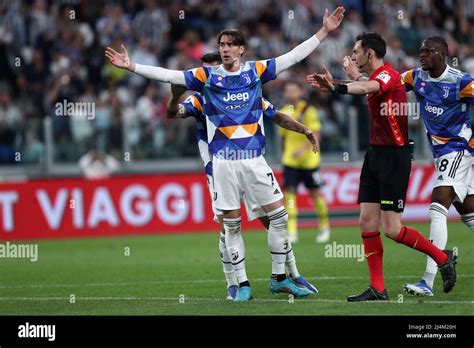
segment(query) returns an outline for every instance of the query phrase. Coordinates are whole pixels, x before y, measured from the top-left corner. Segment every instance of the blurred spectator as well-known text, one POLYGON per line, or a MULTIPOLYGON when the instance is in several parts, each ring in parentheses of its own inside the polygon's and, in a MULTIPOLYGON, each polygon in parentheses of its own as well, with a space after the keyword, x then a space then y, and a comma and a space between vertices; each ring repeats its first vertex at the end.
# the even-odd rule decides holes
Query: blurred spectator
MULTIPOLYGON (((132 51, 130 56, 131 60, 136 62, 140 62, 140 64, 146 65, 159 66, 159 62, 158 60, 150 48, 150 44, 146 40, 142 38, 143 39, 139 39, 136 49, 132 51)), ((147 80, 143 77, 137 74, 134 74, 129 77, 129 83, 133 88, 138 88, 144 85, 147 80)))
POLYGON ((48 10, 48 3, 44 0, 35 0, 28 18, 29 24, 28 41, 30 45, 35 45, 39 36, 45 33, 52 35, 56 32, 58 28, 49 11, 48 10))
POLYGON ((23 116, 20 108, 15 105, 11 103, 11 97, 10 93, 7 88, 4 86, 0 88, 0 120, 4 122, 13 129, 19 129, 19 128, 23 121, 23 116))
POLYGON ((45 115, 46 111, 44 107, 45 88, 43 87, 48 76, 48 71, 42 50, 36 48, 32 50, 31 62, 24 66, 22 73, 19 77, 18 82, 19 87, 28 94, 28 97, 31 98, 36 110, 36 116, 41 118, 45 115))
MULTIPOLYGON (((347 78, 341 69, 342 56, 350 54, 355 36, 363 31, 378 31, 388 43, 386 57, 396 69, 403 71, 418 65, 418 51, 421 41, 429 35, 443 36, 449 43, 449 63, 456 68, 474 74, 474 0, 459 1, 441 0, 366 1, 362 0, 237 0, 224 4, 218 0, 139 0, 102 2, 30 0, 0 0, 0 84, 8 85, 8 93, 0 92, 1 161, 11 163, 12 153, 21 152, 21 163, 38 162, 44 152, 43 120, 46 115, 52 117, 54 152, 54 161, 76 162, 92 137, 98 149, 122 158, 124 152, 131 151, 131 159, 151 159, 194 155, 192 121, 176 123, 165 119, 164 106, 169 93, 166 84, 151 83, 142 77, 114 67, 104 60, 104 46, 111 46, 119 51, 121 43, 127 46, 132 60, 143 64, 183 70, 199 66, 199 58, 203 53, 216 50, 216 35, 222 28, 237 27, 243 31, 248 40, 244 60, 265 59, 281 55, 314 33, 319 26, 326 8, 331 12, 339 3, 346 7, 346 17, 340 30, 335 32, 310 56, 264 88, 264 94, 275 104, 281 102, 283 86, 286 79, 295 79, 303 83, 308 72, 321 71, 323 64, 327 65, 337 78, 347 78), (85 101, 95 103, 95 118, 56 116, 56 103, 71 102, 85 101)), ((348 119, 353 116, 357 117, 360 149, 366 146, 363 132, 367 131, 365 98, 344 98, 332 95, 319 95, 312 93, 312 98, 321 114, 324 155, 349 150, 348 119)), ((276 156, 275 131, 272 125, 267 125, 268 146, 267 157, 276 156)), ((423 134, 421 123, 415 122, 409 125, 414 134, 423 134)))
POLYGON ((104 15, 97 21, 96 28, 99 34, 100 42, 103 47, 109 46, 112 42, 118 38, 122 38, 125 44, 131 43, 131 24, 127 14, 124 14, 122 5, 118 3, 111 3, 104 8, 104 15))
POLYGON ((372 8, 373 18, 382 17, 386 30, 392 32, 396 30, 399 26, 401 21, 407 18, 408 14, 405 1, 393 0, 388 0, 386 1, 373 1, 369 2, 372 8))
POLYGON ((402 48, 401 41, 396 36, 392 36, 387 39, 387 47, 386 56, 387 62, 389 62, 395 69, 399 71, 403 71, 407 70, 406 61, 407 63, 407 56, 405 52, 402 48))
POLYGON ((321 64, 325 64, 332 73, 335 79, 345 79, 345 74, 342 68, 342 63, 344 56, 348 55, 350 51, 349 47, 353 45, 355 37, 346 36, 344 31, 340 27, 335 30, 331 32, 327 38, 321 43, 319 52, 321 57, 321 64))
POLYGON ((418 51, 422 41, 422 38, 418 29, 416 26, 412 25, 413 21, 409 18, 405 17, 400 21, 400 26, 397 27, 396 33, 402 44, 403 49, 407 54, 415 56, 418 54, 418 51))
POLYGON ((95 112, 95 103, 96 99, 95 94, 95 90, 93 85, 88 85, 86 89, 84 94, 75 100, 76 102, 81 103, 85 103, 94 106, 93 113, 92 115, 87 115, 77 114, 71 115, 70 124, 72 138, 74 142, 77 146, 80 153, 84 152, 86 144, 91 141, 94 133, 94 118, 96 117, 95 112))
POLYGON ((102 179, 110 177, 111 174, 117 171, 120 167, 120 163, 113 157, 109 155, 99 151, 93 148, 79 159, 79 166, 86 178, 91 179, 102 179))
POLYGON ((413 20, 413 24, 419 31, 421 37, 424 38, 431 36, 442 36, 442 31, 436 27, 432 18, 428 15, 424 13, 422 7, 418 6, 415 10, 415 14, 412 16, 413 20))
POLYGON ((363 22, 360 13, 353 9, 350 9, 347 14, 347 19, 346 17, 344 21, 342 27, 344 34, 343 36, 348 38, 351 43, 359 33, 366 32, 367 29, 363 22))
POLYGON ((147 47, 151 47, 157 56, 161 55, 162 48, 166 47, 167 43, 167 34, 170 29, 170 25, 167 12, 164 8, 158 6, 155 0, 144 0, 144 9, 138 13, 136 15, 133 21, 133 27, 136 41, 144 41, 147 47))
POLYGON ((108 143, 107 150, 118 157, 123 157, 123 140, 124 136, 123 131, 123 109, 121 104, 117 95, 113 94, 110 98, 109 102, 111 106, 110 121, 110 125, 108 129, 108 143))
POLYGON ((17 136, 15 129, 8 124, 4 119, 0 119, 0 164, 13 164, 15 161, 15 152, 14 148, 15 140, 17 136))
POLYGON ((200 40, 199 35, 195 30, 187 30, 184 35, 184 38, 176 43, 176 50, 181 54, 193 60, 195 64, 199 64, 200 59, 204 54, 204 43, 200 40))
POLYGON ((307 39, 313 33, 314 29, 311 25, 311 18, 308 9, 304 4, 297 0, 284 0, 282 3, 281 11, 282 29, 285 35, 289 40, 299 42, 307 39))
POLYGON ((11 44, 16 48, 20 48, 25 46, 27 42, 27 37, 25 19, 21 11, 21 1, 19 0, 8 1, 0 1, 0 43, 5 44, 11 44))

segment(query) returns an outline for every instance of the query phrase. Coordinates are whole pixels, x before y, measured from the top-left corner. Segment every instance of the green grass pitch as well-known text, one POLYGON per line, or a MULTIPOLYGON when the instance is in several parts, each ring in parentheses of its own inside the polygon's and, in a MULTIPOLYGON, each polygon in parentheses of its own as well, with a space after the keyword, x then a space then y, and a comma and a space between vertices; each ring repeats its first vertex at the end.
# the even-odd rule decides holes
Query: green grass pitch
MULTIPOLYGON (((0 259, 0 315, 470 315, 474 314, 474 234, 461 223, 450 222, 448 248, 457 247, 459 256, 457 268, 458 282, 450 294, 443 294, 440 276, 436 278, 434 298, 413 297, 404 293, 401 286, 405 282, 418 281, 425 269, 425 255, 383 237, 385 250, 384 259, 386 285, 390 298, 390 302, 366 303, 346 303, 345 296, 363 291, 368 286, 368 270, 365 261, 360 262, 353 258, 326 258, 324 246, 314 243, 315 230, 307 229, 300 231, 300 242, 294 246, 299 271, 318 288, 319 294, 292 301, 286 294, 272 295, 268 289, 271 270, 271 261, 266 242, 266 233, 262 231, 244 231, 247 270, 254 294, 254 300, 247 303, 235 303, 225 300, 226 289, 217 247, 218 233, 142 236, 40 241, 38 262, 32 262, 27 259, 0 259)), ((362 244, 357 227, 334 228, 331 243, 362 244)), ((428 235, 429 224, 412 225, 428 235)))

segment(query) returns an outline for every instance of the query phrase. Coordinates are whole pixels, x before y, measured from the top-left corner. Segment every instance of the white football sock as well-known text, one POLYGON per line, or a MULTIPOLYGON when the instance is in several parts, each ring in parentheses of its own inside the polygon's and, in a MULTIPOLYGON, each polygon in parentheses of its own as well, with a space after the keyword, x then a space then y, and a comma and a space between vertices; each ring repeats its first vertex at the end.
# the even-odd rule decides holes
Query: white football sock
MULTIPOLYGON (((429 214, 431 223, 430 224, 430 233, 429 240, 437 247, 442 250, 444 250, 446 246, 448 237, 447 224, 447 220, 448 210, 442 205, 438 203, 434 202, 430 204, 429 214)), ((425 273, 423 277, 429 287, 433 288, 434 281, 438 268, 436 263, 433 259, 428 256, 427 259, 427 263, 425 273)))
MULTIPOLYGON (((300 276, 300 275, 297 268, 296 263, 295 257, 293 252, 291 243, 292 242, 288 241, 288 246, 290 249, 290 253, 289 251, 286 255, 285 268, 287 273, 291 278, 295 278, 300 276)), ((268 228, 264 230, 268 233, 268 228)))
POLYGON ((291 250, 291 245, 287 239, 287 230, 288 214, 283 206, 268 213, 270 224, 268 234, 268 244, 272 259, 272 274, 285 274, 285 264, 288 252, 291 250))
POLYGON ((229 255, 226 247, 225 240, 225 235, 222 233, 220 233, 219 242, 219 247, 220 255, 223 266, 223 270, 226 280, 227 284, 227 288, 233 285, 238 285, 238 283, 235 274, 233 265, 231 263, 229 255))
POLYGON ((225 231, 225 242, 230 260, 234 268, 235 275, 239 283, 241 283, 248 280, 246 273, 245 264, 245 248, 243 240, 241 234, 241 217, 237 218, 224 218, 223 223, 225 231))
POLYGON ((471 231, 474 231, 474 213, 467 213, 469 214, 465 214, 461 215, 461 219, 464 224, 468 227, 469 227, 471 231))
POLYGON ((300 275, 297 268, 296 263, 295 257, 292 248, 291 244, 288 240, 288 246, 290 249, 290 253, 289 251, 286 255, 286 259, 285 264, 287 273, 289 274, 291 278, 295 278, 300 276, 300 275))

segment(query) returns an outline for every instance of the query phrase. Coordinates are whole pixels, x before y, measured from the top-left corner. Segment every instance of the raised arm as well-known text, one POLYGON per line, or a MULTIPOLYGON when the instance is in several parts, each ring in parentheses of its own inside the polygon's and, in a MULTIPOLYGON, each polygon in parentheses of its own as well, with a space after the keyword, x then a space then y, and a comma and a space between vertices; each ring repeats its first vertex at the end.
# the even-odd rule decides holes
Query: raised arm
POLYGON ((279 126, 288 130, 303 134, 305 135, 312 146, 312 150, 316 153, 319 149, 319 145, 318 141, 317 136, 311 129, 290 117, 290 116, 284 113, 277 111, 274 118, 272 118, 272 121, 279 126))
POLYGON ((121 45, 121 53, 117 52, 113 48, 109 47, 106 48, 105 55, 114 66, 134 72, 142 76, 162 82, 166 82, 185 86, 185 79, 183 71, 166 69, 159 67, 138 64, 131 61, 128 55, 128 53, 124 45, 121 45))
POLYGON ((326 8, 323 19, 323 26, 317 33, 310 38, 294 48, 293 50, 275 59, 276 67, 276 75, 296 64, 304 59, 317 48, 320 43, 325 39, 329 32, 338 28, 344 16, 345 9, 342 7, 337 7, 330 16, 326 8))

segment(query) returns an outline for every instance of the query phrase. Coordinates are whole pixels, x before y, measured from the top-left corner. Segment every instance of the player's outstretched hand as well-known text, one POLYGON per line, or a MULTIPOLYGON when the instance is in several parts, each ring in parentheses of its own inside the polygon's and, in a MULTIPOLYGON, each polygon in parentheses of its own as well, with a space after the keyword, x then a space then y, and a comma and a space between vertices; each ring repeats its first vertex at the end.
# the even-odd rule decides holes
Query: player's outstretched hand
POLYGON ((347 75, 350 79, 355 80, 362 75, 361 74, 360 72, 359 72, 355 63, 349 56, 345 56, 343 59, 343 69, 347 75))
POLYGON ((306 79, 307 83, 313 88, 318 89, 325 92, 330 92, 334 91, 335 88, 332 75, 329 71, 325 65, 324 67, 324 74, 320 74, 314 73, 307 76, 306 79))
POLYGON ((326 9, 323 17, 323 26, 326 31, 329 32, 338 28, 342 21, 344 17, 344 13, 345 11, 344 7, 340 6, 335 9, 331 15, 329 15, 329 13, 328 9, 326 9))
POLYGON ((132 70, 132 63, 129 58, 127 51, 124 45, 121 45, 121 53, 117 52, 113 48, 109 47, 106 48, 105 55, 113 65, 119 68, 122 68, 132 70))
POLYGON ((310 143, 312 144, 312 150, 315 154, 316 153, 319 151, 319 143, 317 139, 317 137, 315 133, 309 129, 308 130, 305 134, 305 135, 310 143))

